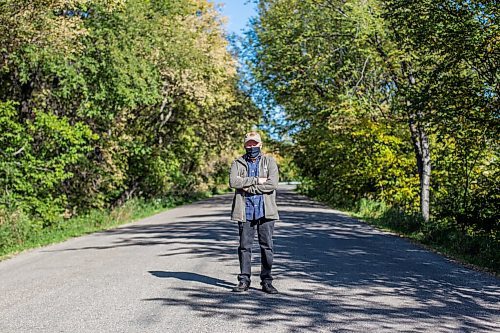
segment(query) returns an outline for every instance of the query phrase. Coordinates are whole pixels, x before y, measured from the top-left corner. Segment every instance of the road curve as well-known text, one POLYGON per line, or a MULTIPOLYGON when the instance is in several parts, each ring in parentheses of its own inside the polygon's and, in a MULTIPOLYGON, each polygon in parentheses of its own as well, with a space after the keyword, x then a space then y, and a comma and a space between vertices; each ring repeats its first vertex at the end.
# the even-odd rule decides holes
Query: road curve
POLYGON ((173 209, 118 228, 71 239, 65 242, 25 252, 0 263, 0 332, 250 332, 475 332, 500 332, 500 279, 471 270, 389 233, 383 232, 295 193, 285 186, 278 190, 278 203, 282 220, 275 226, 275 247, 274 284, 281 292, 277 295, 266 295, 258 289, 259 257, 257 242, 254 247, 253 284, 248 293, 231 293, 239 269, 237 255, 238 238, 237 225, 228 219, 232 194, 222 195, 173 209))

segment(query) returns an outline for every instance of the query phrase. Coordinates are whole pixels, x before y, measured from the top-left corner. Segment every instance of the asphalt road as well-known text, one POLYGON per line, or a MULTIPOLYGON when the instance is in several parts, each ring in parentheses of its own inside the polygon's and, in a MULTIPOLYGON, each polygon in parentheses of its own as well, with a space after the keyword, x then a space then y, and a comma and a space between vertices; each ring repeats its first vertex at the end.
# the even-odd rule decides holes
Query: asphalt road
POLYGON ((500 279, 468 269, 389 233, 382 232, 281 187, 278 192, 281 219, 275 226, 275 247, 274 284, 281 293, 277 295, 268 295, 259 290, 259 254, 257 242, 254 247, 253 286, 246 294, 231 293, 239 268, 237 256, 238 236, 236 223, 229 220, 231 193, 174 209, 115 229, 75 238, 62 243, 26 252, 0 263, 0 332, 313 332, 500 332, 500 279))

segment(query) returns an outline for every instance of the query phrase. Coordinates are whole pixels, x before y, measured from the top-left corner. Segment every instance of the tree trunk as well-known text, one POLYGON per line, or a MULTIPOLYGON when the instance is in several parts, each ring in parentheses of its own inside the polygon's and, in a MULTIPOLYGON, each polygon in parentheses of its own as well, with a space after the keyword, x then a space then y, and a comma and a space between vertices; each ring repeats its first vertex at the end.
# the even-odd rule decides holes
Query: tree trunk
MULTIPOLYGON (((420 209, 423 220, 427 222, 429 219, 430 205, 429 201, 430 197, 431 161, 428 137, 423 122, 423 115, 422 106, 418 106, 415 108, 409 100, 407 100, 407 104, 409 115, 409 124, 411 136, 415 151, 420 182, 420 209)), ((403 60, 402 67, 405 74, 406 72, 410 86, 416 86, 416 80, 407 62, 403 60)))
MULTIPOLYGON (((414 147, 420 183, 420 209, 423 220, 427 222, 430 216, 430 190, 431 168, 431 159, 429 146, 429 142, 426 130, 422 122, 423 114, 421 110, 415 112, 409 99, 406 100, 407 111, 409 115, 408 119, 411 137, 414 147)), ((401 64, 403 77, 407 78, 410 87, 416 85, 416 80, 410 68, 410 66, 405 60, 401 64)), ((389 67, 390 72, 397 89, 401 91, 399 78, 394 67, 389 67)), ((389 59, 387 54, 380 45, 379 41, 375 39, 374 44, 378 52, 383 59, 389 59)), ((389 65, 392 62, 387 61, 389 65)))
POLYGON ((420 207, 422 216, 425 222, 429 221, 430 209, 429 201, 430 197, 430 189, 431 167, 431 161, 428 137, 426 132, 421 123, 416 120, 417 114, 411 112, 409 119, 409 124, 412 142, 413 142, 415 152, 420 183, 420 207))

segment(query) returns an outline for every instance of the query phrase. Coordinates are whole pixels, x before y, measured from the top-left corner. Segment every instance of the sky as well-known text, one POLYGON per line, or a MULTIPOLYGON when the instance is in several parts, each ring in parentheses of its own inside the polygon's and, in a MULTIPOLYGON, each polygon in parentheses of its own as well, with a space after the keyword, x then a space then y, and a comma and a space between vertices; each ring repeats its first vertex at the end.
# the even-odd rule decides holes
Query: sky
MULTIPOLYGON (((242 37, 242 29, 245 29, 250 17, 256 16, 256 6, 253 0, 213 0, 211 1, 217 4, 225 4, 221 9, 221 14, 227 18, 226 30, 229 34, 234 33, 242 37)), ((283 137, 275 131, 272 125, 262 124, 261 129, 265 130, 273 139, 282 141, 283 137)), ((274 120, 281 123, 284 114, 277 109, 274 120)))
POLYGON ((214 3, 219 4, 223 4, 222 10, 222 14, 228 18, 226 28, 229 33, 235 33, 242 36, 241 30, 244 29, 250 17, 256 15, 255 6, 254 1, 244 0, 213 0, 214 3))

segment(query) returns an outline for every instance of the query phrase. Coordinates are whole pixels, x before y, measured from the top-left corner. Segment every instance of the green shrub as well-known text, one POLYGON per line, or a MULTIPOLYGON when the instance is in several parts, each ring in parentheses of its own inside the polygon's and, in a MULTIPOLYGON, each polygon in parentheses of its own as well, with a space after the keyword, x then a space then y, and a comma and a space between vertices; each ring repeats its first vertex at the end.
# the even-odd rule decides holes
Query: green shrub
POLYGON ((0 255, 7 253, 11 249, 22 248, 26 240, 30 238, 36 238, 42 228, 42 222, 30 219, 28 215, 24 213, 22 209, 17 208, 13 209, 0 208, 0 255))

